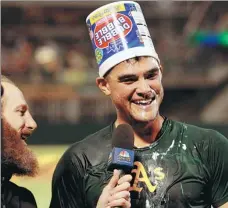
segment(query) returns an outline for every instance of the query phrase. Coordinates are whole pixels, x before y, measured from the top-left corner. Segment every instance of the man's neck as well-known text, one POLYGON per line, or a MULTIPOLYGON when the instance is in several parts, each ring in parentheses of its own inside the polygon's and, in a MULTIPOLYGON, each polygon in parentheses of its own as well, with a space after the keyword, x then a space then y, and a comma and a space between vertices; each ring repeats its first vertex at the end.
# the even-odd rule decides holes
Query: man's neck
POLYGON ((117 119, 115 123, 116 128, 119 124, 127 123, 131 125, 133 129, 134 133, 134 146, 138 148, 142 148, 151 145, 157 138, 157 136, 161 129, 163 124, 164 119, 162 116, 158 115, 153 121, 145 122, 128 122, 121 120, 117 119))

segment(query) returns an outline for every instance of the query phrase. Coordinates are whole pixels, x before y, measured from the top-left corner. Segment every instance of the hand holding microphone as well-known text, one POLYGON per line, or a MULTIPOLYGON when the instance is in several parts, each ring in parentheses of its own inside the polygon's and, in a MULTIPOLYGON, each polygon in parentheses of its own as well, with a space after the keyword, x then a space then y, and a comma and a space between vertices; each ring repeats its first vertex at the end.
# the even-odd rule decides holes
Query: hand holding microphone
POLYGON ((131 175, 126 175, 120 178, 121 172, 117 170, 114 170, 113 175, 110 181, 107 186, 106 185, 102 192, 102 193, 98 201, 97 206, 96 208, 109 208, 116 207, 129 208, 131 207, 130 198, 130 192, 128 191, 130 186, 130 182, 132 179, 131 175))
POLYGON ((108 170, 113 171, 113 175, 107 186, 103 190, 101 195, 98 201, 96 208, 109 208, 116 207, 129 208, 131 207, 130 198, 130 194, 129 190, 132 177, 130 173, 133 167, 134 161, 134 153, 133 149, 134 141, 134 136, 133 131, 131 126, 126 124, 120 124, 116 129, 113 134, 112 139, 112 146, 113 148, 110 154, 108 162, 108 170))

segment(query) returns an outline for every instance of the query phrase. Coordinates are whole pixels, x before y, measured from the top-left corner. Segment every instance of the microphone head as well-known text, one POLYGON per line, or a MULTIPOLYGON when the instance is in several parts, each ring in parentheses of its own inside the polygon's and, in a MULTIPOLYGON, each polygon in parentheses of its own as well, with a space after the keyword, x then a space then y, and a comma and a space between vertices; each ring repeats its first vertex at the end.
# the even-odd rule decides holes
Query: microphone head
POLYGON ((114 131, 112 137, 112 147, 116 147, 125 149, 129 149, 132 150, 134 146, 134 137, 133 128, 128 124, 120 124, 114 131))
POLYGON ((129 173, 133 167, 134 165, 134 149, 133 151, 134 143, 134 135, 133 130, 131 126, 127 124, 121 124, 114 130, 112 138, 112 147, 113 147, 112 151, 109 156, 108 163, 108 170, 113 171, 114 169, 118 169, 122 171, 124 173, 129 173))

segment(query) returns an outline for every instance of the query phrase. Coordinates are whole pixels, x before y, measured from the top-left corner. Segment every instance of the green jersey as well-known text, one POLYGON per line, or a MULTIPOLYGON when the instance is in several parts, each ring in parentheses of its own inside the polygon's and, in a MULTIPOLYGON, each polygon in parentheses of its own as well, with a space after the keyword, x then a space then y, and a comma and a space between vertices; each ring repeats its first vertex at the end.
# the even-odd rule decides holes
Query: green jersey
MULTIPOLYGON (((165 120, 161 130, 156 141, 149 146, 144 148, 135 148, 135 158, 134 167, 131 173, 133 177, 131 184, 131 208, 154 208, 167 207, 171 208, 186 207, 195 207, 200 208, 213 206, 217 207, 222 205, 228 201, 228 158, 225 153, 228 149, 228 140, 218 132, 166 119, 165 120)), ((95 207, 99 197, 104 187, 109 181, 112 175, 107 169, 108 156, 111 150, 111 138, 114 126, 112 124, 104 129, 71 146, 64 154, 56 168, 53 179, 52 196, 51 207, 55 208, 62 207, 86 207, 90 208, 95 207)))

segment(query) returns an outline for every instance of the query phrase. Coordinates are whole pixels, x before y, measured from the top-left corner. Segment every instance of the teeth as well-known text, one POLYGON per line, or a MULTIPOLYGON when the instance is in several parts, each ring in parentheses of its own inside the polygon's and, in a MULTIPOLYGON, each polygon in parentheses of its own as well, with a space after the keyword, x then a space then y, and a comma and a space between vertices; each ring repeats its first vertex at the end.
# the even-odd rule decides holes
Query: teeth
POLYGON ((147 100, 135 101, 134 103, 143 105, 147 105, 151 103, 152 101, 152 99, 147 100))
POLYGON ((21 136, 21 137, 23 140, 27 140, 27 137, 25 136, 21 136))

